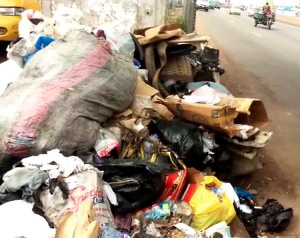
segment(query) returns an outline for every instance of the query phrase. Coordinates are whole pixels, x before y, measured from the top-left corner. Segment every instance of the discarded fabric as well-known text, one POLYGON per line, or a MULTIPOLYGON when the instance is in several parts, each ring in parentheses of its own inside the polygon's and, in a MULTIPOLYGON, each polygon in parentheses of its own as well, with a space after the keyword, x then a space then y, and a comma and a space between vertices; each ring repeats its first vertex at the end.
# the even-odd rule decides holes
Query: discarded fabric
POLYGON ((49 151, 45 154, 41 154, 37 156, 34 156, 26 158, 21 161, 24 166, 30 169, 37 169, 48 172, 51 179, 61 176, 65 178, 69 177, 71 174, 76 173, 82 172, 93 169, 95 168, 92 165, 86 164, 79 158, 75 156, 66 157, 61 154, 59 150, 55 149, 56 150, 49 151))
POLYGON ((25 199, 30 196, 34 195, 41 186, 49 177, 47 173, 38 169, 35 169, 21 168, 18 167, 6 173, 3 177, 4 182, 0 187, 0 193, 4 194, 6 193, 10 193, 20 191, 23 193, 22 198, 25 199))

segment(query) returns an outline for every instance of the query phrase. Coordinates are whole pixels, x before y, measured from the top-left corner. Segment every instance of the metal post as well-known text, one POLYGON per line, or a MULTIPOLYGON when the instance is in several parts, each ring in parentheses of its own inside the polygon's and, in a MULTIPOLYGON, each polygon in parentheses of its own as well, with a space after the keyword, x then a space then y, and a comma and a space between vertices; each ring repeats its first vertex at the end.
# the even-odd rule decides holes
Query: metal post
POLYGON ((186 26, 187 30, 186 28, 187 33, 191 33, 195 31, 196 12, 196 5, 195 0, 185 0, 183 3, 183 15, 186 26))

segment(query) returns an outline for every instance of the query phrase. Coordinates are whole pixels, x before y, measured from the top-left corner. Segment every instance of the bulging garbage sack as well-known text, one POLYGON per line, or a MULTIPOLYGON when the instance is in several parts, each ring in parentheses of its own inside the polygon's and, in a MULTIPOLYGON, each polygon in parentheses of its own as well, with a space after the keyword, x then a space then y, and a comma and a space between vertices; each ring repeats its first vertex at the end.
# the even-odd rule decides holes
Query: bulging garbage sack
POLYGON ((234 207, 233 202, 228 196, 226 192, 222 187, 222 182, 213 176, 205 176, 204 181, 199 184, 189 184, 189 185, 184 195, 183 200, 189 203, 193 209, 193 215, 192 222, 191 226, 195 229, 202 231, 220 222, 224 221, 228 224, 234 219, 236 215, 234 207))
POLYGON ((150 131, 157 134, 164 144, 168 145, 182 157, 184 163, 189 167, 193 167, 198 169, 202 169, 205 165, 211 158, 209 157, 207 152, 208 152, 215 147, 208 148, 205 142, 205 138, 202 131, 196 125, 184 123, 180 121, 171 121, 156 119, 155 122, 150 125, 150 131))
POLYGON ((165 181, 165 176, 160 167, 152 163, 139 160, 120 159, 116 160, 112 160, 108 163, 95 166, 100 170, 104 172, 103 179, 110 185, 117 196, 119 206, 113 206, 112 211, 117 214, 119 213, 124 214, 136 211, 152 205, 157 201, 163 192, 165 181))
POLYGON ((138 75, 130 59, 123 55, 112 52, 107 42, 83 31, 73 30, 66 35, 65 40, 57 40, 44 49, 35 54, 25 67, 19 79, 12 83, 0 98, 0 159, 4 154, 20 157, 27 157, 31 155, 39 154, 57 148, 66 156, 73 154, 82 157, 88 153, 95 144, 101 123, 106 121, 115 114, 123 111, 132 103, 138 75))

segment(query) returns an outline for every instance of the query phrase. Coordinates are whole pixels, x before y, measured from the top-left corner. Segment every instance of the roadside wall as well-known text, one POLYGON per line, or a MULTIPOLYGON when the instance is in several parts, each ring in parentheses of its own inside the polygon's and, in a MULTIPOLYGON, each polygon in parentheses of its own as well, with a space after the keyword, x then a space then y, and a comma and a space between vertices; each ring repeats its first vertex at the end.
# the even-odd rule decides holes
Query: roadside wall
POLYGON ((125 24, 130 24, 133 20, 134 24, 134 28, 141 28, 148 27, 165 23, 166 18, 167 6, 167 0, 43 0, 42 11, 46 16, 50 17, 60 4, 64 4, 65 6, 70 7, 75 4, 78 9, 82 10, 85 16, 83 23, 92 27, 97 27, 102 24, 107 23, 113 21, 117 19, 121 21, 125 24))

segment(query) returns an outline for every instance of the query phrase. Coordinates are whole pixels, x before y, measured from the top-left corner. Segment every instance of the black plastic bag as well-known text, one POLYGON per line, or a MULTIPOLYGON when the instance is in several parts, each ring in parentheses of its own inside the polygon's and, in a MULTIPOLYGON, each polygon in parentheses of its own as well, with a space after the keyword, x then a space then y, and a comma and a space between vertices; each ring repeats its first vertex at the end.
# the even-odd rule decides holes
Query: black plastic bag
POLYGON ((181 94, 188 95, 189 95, 189 92, 187 86, 187 82, 183 81, 179 81, 169 80, 164 83, 164 86, 167 92, 173 95, 181 94))
POLYGON ((202 133, 200 129, 196 126, 178 121, 171 121, 156 119, 150 126, 151 133, 156 133, 164 144, 171 146, 174 151, 178 153, 180 157, 183 157, 185 164, 189 167, 194 167, 198 169, 202 167, 203 160, 206 158, 207 154, 203 150, 203 142, 202 133))
POLYGON ((277 200, 273 199, 268 199, 263 206, 262 209, 256 208, 254 204, 250 200, 240 197, 240 203, 248 206, 252 210, 252 214, 245 213, 241 210, 235 206, 236 212, 241 221, 243 222, 247 231, 251 238, 258 238, 257 232, 282 232, 288 227, 293 216, 293 209, 291 208, 285 209, 277 200))
POLYGON ((197 49, 197 47, 191 44, 180 44, 178 45, 168 45, 166 51, 166 53, 168 57, 172 57, 185 56, 189 54, 197 49))
POLYGON ((108 182, 117 196, 119 206, 112 206, 113 213, 118 214, 130 213, 154 204, 159 198, 163 192, 165 181, 165 175, 162 171, 161 168, 153 163, 139 160, 118 159, 116 160, 110 160, 109 164, 95 165, 100 171, 104 171, 103 180, 108 182))
POLYGON ((251 214, 245 213, 237 207, 235 203, 234 204, 234 205, 237 215, 243 224, 244 224, 245 228, 247 231, 250 238, 257 238, 258 236, 256 233, 256 219, 259 214, 260 210, 255 208, 254 204, 250 200, 240 197, 239 196, 240 201, 240 205, 241 204, 248 206, 252 211, 252 213, 251 214))
POLYGON ((284 209, 283 205, 278 202, 277 200, 273 199, 268 199, 263 206, 261 212, 260 216, 257 217, 257 224, 256 224, 258 229, 267 232, 281 232, 285 230, 288 227, 293 216, 293 210, 292 208, 284 209))

